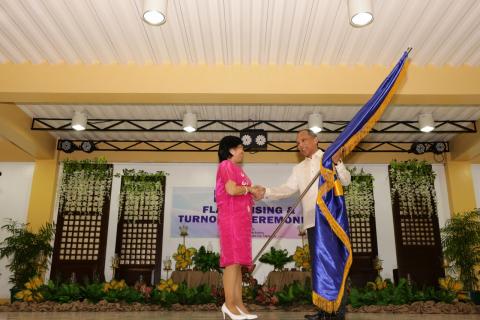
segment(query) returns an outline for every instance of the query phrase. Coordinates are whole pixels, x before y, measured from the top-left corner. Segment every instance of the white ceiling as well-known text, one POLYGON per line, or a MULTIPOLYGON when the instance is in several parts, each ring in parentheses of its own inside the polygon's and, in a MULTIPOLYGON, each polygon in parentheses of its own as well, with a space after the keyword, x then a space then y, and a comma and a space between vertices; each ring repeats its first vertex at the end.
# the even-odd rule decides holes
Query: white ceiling
MULTIPOLYGON (((269 105, 167 105, 22 105, 21 107, 29 116, 37 118, 51 118, 70 119, 76 109, 85 112, 90 119, 145 119, 168 120, 181 120, 186 111, 195 113, 198 120, 276 120, 280 121, 291 120, 306 121, 310 113, 317 112, 321 113, 326 121, 350 120, 361 106, 303 106, 281 105, 277 106, 269 105)), ((227 133, 221 133, 196 132, 191 134, 180 132, 103 132, 87 131, 83 132, 69 131, 56 131, 51 133, 58 138, 78 140, 152 140, 169 141, 217 141, 227 133)), ((480 119, 480 106, 389 106, 381 120, 390 121, 416 121, 421 112, 431 112, 435 120, 439 121, 452 120, 475 120, 480 119)), ((449 141, 455 134, 449 133, 428 133, 371 134, 364 140, 369 141, 449 141)), ((269 133, 269 141, 295 141, 295 134, 289 133, 269 133)), ((320 141, 333 141, 337 134, 321 133, 320 141)), ((450 126, 444 126, 442 130, 448 130, 450 126)), ((256 128, 270 129, 260 126, 256 128)), ((288 126, 279 125, 284 128, 288 128, 288 126)), ((172 125, 175 130, 179 128, 172 125)), ((380 125, 375 126, 379 129, 380 125)))
MULTIPOLYGON (((210 64, 337 65, 379 65, 390 66, 396 62, 405 48, 412 45, 411 62, 416 65, 457 66, 461 65, 480 66, 480 0, 373 0, 375 22, 364 28, 353 28, 348 22, 347 0, 168 0, 167 23, 159 27, 149 26, 141 20, 142 0, 0 0, 0 63, 99 64, 210 64)), ((32 117, 70 118, 75 110, 85 110, 91 118, 140 119, 181 119, 186 111, 194 111, 200 119, 273 120, 306 120, 312 111, 322 112, 326 120, 350 120, 360 106, 263 106, 149 105, 25 105, 21 108, 32 117)), ((217 141, 223 133, 196 133, 189 135, 183 133, 95 132, 53 132, 56 137, 73 139, 142 140, 190 140, 217 141)), ((436 120, 480 120, 480 107, 390 106, 382 120, 415 120, 421 111, 432 112, 436 120)), ((371 135, 365 140, 376 141, 449 141, 454 134, 379 134, 371 135)), ((276 133, 269 136, 270 140, 293 141, 292 135, 276 133)), ((332 141, 336 135, 322 133, 321 140, 332 141)))
POLYGON ((132 63, 143 64, 288 64, 301 65, 306 64, 393 65, 407 46, 413 46, 412 63, 419 65, 480 65, 480 0, 373 0, 375 22, 364 28, 353 28, 348 22, 347 0, 168 0, 167 23, 159 27, 150 26, 141 21, 142 0, 0 0, 0 62, 67 64, 83 63, 120 64, 132 63))

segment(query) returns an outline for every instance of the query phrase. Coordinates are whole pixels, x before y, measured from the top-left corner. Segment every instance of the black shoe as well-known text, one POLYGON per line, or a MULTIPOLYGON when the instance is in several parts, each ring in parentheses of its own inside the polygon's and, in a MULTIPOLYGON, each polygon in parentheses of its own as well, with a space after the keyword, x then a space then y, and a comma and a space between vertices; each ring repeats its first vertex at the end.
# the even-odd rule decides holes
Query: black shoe
POLYGON ((305 315, 304 318, 308 320, 323 320, 323 319, 320 315, 320 313, 314 313, 316 314, 309 315, 305 315))
POLYGON ((323 313, 325 312, 320 311, 315 314, 309 315, 305 315, 305 319, 310 320, 327 320, 331 319, 329 314, 323 313))

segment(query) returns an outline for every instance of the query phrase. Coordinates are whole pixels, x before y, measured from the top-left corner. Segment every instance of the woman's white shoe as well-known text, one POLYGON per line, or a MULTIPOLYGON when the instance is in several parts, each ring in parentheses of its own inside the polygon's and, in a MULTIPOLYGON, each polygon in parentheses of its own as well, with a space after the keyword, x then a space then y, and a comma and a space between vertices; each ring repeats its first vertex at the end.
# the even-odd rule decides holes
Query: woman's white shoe
POLYGON ((237 310, 241 313, 240 314, 246 317, 245 319, 257 319, 258 317, 257 315, 253 314, 248 314, 241 311, 243 310, 240 310, 237 306, 237 310))
POLYGON ((239 314, 241 315, 238 315, 231 313, 229 309, 227 308, 225 304, 223 304, 221 308, 221 310, 223 314, 223 319, 225 319, 225 314, 226 314, 231 318, 229 319, 235 320, 239 320, 250 319, 245 316, 246 315, 239 314))

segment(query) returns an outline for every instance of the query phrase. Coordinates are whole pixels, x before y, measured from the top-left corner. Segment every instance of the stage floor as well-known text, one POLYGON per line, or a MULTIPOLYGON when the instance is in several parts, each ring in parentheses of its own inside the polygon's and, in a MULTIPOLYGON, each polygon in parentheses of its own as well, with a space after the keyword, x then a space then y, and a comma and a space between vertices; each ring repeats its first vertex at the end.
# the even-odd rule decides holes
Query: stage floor
MULTIPOLYGON (((15 313, 0 313, 0 320, 82 320, 157 320, 202 320, 223 319, 221 312, 111 312, 105 313, 100 312, 96 313, 91 312, 65 313, 61 312, 55 313, 27 313, 17 312, 15 313)), ((425 314, 421 315, 407 314, 347 314, 347 320, 438 320, 461 320, 480 319, 480 315, 476 314, 470 315, 445 315, 425 314)), ((259 319, 272 320, 299 320, 304 319, 304 313, 294 312, 284 312, 276 311, 274 312, 258 312, 259 319)))

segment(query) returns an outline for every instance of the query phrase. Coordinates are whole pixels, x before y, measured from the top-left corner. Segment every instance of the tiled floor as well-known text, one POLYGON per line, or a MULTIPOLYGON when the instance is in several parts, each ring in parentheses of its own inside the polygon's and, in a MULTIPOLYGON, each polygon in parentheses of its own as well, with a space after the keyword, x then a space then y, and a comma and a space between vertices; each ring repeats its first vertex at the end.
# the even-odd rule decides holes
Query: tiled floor
MULTIPOLYGON (((87 313, 83 312, 75 313, 19 313, 0 313, 0 320, 81 320, 148 320, 152 319, 157 320, 190 320, 223 319, 221 312, 126 312, 118 313, 114 312, 104 313, 87 313)), ((429 320, 466 320, 475 319, 480 320, 480 315, 414 315, 410 314, 406 315, 396 314, 347 314, 347 320, 429 320)), ((286 320, 303 319, 304 313, 292 312, 262 312, 258 314, 260 320, 286 320)))

